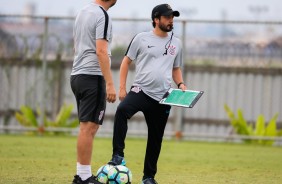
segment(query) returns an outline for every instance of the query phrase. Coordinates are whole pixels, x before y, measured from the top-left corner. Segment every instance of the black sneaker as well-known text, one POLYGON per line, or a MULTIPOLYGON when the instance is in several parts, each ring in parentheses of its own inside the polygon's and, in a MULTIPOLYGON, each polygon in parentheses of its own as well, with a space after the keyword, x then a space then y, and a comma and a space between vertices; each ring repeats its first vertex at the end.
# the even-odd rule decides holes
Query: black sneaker
POLYGON ((144 179, 141 184, 159 184, 153 179, 155 178, 146 178, 148 179, 144 179))
POLYGON ((114 155, 110 161, 107 163, 110 165, 115 165, 113 166, 117 165, 121 165, 125 166, 126 164, 126 162, 124 158, 118 155, 114 155))
POLYGON ((73 184, 78 184, 80 182, 81 178, 77 175, 75 175, 73 180, 72 183, 73 184))
POLYGON ((101 183, 98 181, 97 182, 97 177, 93 175, 87 179, 88 180, 82 181, 82 179, 77 175, 75 175, 73 180, 72 184, 103 184, 101 183))

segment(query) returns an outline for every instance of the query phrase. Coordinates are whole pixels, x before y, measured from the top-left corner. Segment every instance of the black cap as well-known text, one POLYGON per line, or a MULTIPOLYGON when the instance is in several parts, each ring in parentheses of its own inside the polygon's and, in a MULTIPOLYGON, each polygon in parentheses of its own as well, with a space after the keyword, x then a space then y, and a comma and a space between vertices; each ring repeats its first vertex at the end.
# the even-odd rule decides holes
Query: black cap
POLYGON ((181 14, 177 11, 173 11, 171 7, 169 6, 171 5, 165 4, 160 4, 153 8, 151 17, 153 21, 154 19, 154 18, 162 16, 174 15, 172 16, 179 17, 180 15, 181 14))

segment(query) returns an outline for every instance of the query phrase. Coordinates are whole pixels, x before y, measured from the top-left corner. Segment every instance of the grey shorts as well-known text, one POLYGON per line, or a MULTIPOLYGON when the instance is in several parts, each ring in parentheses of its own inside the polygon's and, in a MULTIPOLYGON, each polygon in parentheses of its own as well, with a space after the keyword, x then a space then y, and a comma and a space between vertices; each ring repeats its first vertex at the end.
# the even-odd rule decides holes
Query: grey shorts
POLYGON ((106 107, 106 94, 105 81, 103 77, 104 76, 94 75, 89 75, 82 74, 78 75, 72 75, 70 81, 72 90, 76 99, 77 104, 78 116, 80 122, 91 122, 102 125, 105 113, 106 107))

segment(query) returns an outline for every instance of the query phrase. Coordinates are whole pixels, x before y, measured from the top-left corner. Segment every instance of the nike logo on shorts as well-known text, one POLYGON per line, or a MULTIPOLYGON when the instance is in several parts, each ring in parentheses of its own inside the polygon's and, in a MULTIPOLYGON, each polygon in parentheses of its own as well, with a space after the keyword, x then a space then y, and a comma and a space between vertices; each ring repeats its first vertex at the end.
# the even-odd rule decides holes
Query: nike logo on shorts
POLYGON ((154 46, 152 46, 148 45, 148 48, 156 47, 154 46))

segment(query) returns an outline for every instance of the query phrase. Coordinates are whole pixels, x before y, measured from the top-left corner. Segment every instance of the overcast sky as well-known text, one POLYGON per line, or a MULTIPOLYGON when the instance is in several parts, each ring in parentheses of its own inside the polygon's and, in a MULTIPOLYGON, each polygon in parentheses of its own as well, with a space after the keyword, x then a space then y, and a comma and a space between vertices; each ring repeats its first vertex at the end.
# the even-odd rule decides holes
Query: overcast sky
MULTIPOLYGON (((282 0, 238 0, 234 1, 230 0, 157 0, 118 0, 116 5, 110 9, 109 13, 112 17, 125 18, 131 17, 140 18, 150 18, 152 8, 157 5, 163 3, 167 3, 171 5, 173 9, 179 10, 182 18, 205 19, 220 19, 224 14, 227 19, 250 20, 256 19, 265 20, 282 20, 282 0)), ((67 16, 71 15, 71 16, 75 15, 77 11, 92 0, 18 0, 0 0, 0 13, 9 14, 23 14, 25 5, 29 3, 32 3, 36 5, 36 15, 67 16)))

